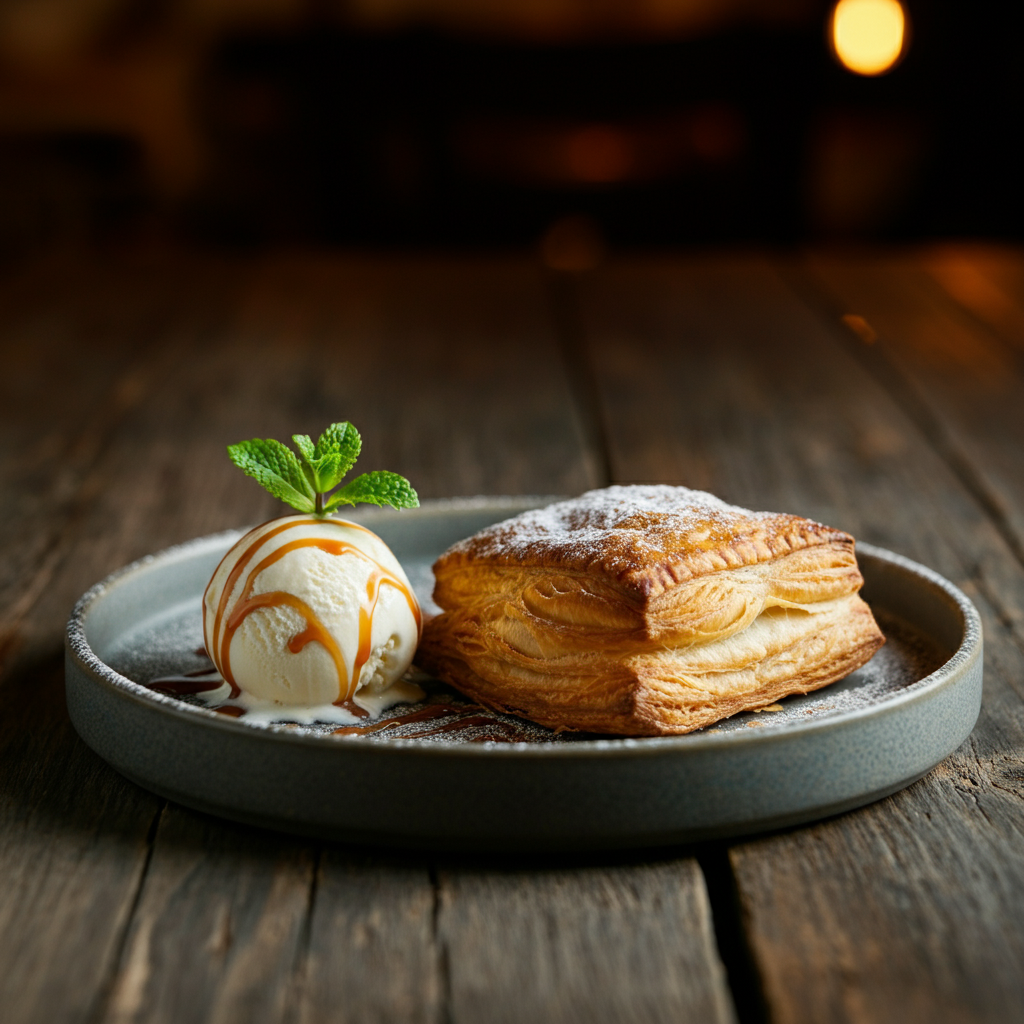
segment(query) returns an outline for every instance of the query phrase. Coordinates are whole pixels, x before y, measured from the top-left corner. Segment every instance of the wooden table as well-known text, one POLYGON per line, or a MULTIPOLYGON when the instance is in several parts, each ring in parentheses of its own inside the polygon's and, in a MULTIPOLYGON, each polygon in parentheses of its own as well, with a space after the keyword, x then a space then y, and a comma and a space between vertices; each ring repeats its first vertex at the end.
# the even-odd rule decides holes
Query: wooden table
POLYGON ((1024 254, 965 247, 860 256, 695 256, 615 261, 588 275, 550 276, 526 259, 372 258, 304 254, 242 259, 201 256, 53 258, 8 275, 0 290, 2 523, 0 585, 0 1018, 5 1022, 440 1022, 958 1022, 1024 1022, 1024 254), (62 628, 75 597, 114 567, 180 540, 269 518, 280 506, 228 464, 223 445, 247 437, 315 433, 333 419, 352 419, 367 438, 361 467, 402 471, 426 497, 488 493, 574 493, 613 481, 687 483, 749 507, 801 512, 921 561, 950 577, 976 600, 986 628, 985 701, 976 732, 954 755, 914 786, 873 806, 816 825, 743 841, 638 854, 510 861, 358 850, 236 826, 171 805, 119 777, 76 739, 63 706, 62 628))

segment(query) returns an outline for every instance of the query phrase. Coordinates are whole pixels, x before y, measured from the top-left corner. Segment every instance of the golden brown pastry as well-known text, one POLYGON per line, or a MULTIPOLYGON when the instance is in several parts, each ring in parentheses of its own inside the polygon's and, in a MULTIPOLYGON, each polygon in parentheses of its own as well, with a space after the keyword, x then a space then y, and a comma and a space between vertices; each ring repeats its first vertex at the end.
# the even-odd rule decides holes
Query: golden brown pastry
POLYGON ((415 663, 483 704, 559 729, 637 735, 686 733, 739 712, 768 705, 787 695, 811 691, 841 678, 866 662, 885 640, 858 591, 863 584, 850 535, 797 516, 744 510, 704 492, 669 486, 617 486, 594 491, 502 522, 452 546, 435 564, 435 602, 445 611, 426 625, 415 663))

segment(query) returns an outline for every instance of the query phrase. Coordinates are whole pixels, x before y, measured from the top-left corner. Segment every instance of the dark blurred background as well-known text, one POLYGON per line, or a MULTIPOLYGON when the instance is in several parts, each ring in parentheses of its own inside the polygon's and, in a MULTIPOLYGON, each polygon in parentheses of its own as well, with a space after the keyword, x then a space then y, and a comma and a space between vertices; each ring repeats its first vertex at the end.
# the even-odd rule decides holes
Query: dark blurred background
POLYGON ((1021 4, 908 0, 902 58, 888 73, 864 76, 844 68, 829 43, 831 5, 813 0, 121 0, 7 0, 0 8, 0 255, 10 258, 55 245, 174 243, 240 247, 306 245, 519 247, 541 243, 554 266, 584 262, 602 247, 975 237, 1018 240, 1024 231, 1020 134, 1024 109, 1021 4))

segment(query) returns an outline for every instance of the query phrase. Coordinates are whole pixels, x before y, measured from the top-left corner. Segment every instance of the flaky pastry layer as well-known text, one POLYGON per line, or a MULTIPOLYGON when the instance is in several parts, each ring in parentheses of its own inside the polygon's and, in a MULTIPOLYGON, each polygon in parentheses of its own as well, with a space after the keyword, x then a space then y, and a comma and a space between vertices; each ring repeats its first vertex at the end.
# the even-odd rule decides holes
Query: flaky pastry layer
POLYGON ((434 567, 440 589, 435 599, 443 608, 443 577, 458 566, 477 567, 483 565, 549 569, 579 573, 643 597, 652 597, 683 582, 712 572, 765 562, 798 550, 833 542, 853 546, 853 539, 846 533, 795 515, 750 511, 721 501, 711 494, 680 487, 649 485, 607 487, 508 519, 450 547, 434 567))
POLYGON ((552 728, 639 735, 688 732, 728 716, 834 682, 867 661, 884 640, 866 604, 856 595, 862 582, 850 535, 792 516, 748 512, 682 487, 618 487, 596 492, 507 521, 453 547, 435 563, 435 601, 446 611, 426 625, 416 663, 487 705, 521 715, 552 728))

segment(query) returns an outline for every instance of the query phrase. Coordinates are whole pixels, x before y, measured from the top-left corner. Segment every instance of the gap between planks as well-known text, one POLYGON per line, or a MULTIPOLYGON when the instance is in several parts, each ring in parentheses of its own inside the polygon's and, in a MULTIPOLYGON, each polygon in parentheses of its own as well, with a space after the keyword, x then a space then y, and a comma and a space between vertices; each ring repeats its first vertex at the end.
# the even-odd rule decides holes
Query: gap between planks
POLYGON ((715 942, 719 956, 724 968, 735 1011, 737 1024, 769 1024, 770 1011, 763 981, 745 930, 737 882, 729 857, 726 843, 707 843, 696 850, 696 858, 704 879, 711 911, 715 942))
POLYGON ((439 869, 437 863, 431 863, 429 871, 429 877, 433 892, 433 900, 431 926, 431 935, 437 951, 440 996, 437 1017, 437 1024, 453 1024, 451 969, 449 947, 441 931, 440 923, 442 904, 441 886, 439 869))
POLYGON ((140 903, 152 861, 159 827, 168 803, 163 799, 154 815, 146 839, 146 846, 143 863, 134 893, 108 965, 105 979, 98 991, 93 1007, 85 1016, 86 1024, 99 1024, 107 1017, 111 1003, 122 977, 120 968, 127 946, 133 922, 140 903))
POLYGON ((283 1019, 286 1024, 294 1024, 299 1018, 299 1008, 301 1001, 301 986, 307 972, 309 956, 312 940, 312 927, 317 895, 319 888, 323 857, 323 845, 316 845, 305 912, 300 931, 292 973, 291 990, 284 1009, 283 1019))

